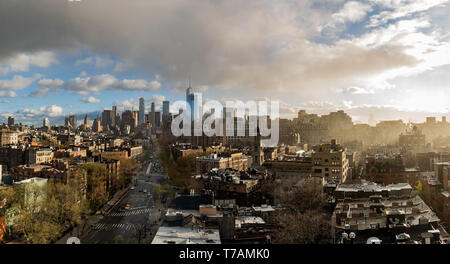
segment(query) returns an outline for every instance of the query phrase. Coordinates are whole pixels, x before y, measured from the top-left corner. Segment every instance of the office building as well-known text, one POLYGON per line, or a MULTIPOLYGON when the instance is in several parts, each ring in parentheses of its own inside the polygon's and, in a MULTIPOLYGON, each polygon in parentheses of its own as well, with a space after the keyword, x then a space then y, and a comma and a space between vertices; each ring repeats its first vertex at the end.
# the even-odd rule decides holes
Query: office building
POLYGON ((163 101, 163 111, 162 113, 163 117, 169 115, 170 113, 170 102, 168 101, 163 101))
POLYGON ((48 118, 46 117, 44 118, 43 119, 43 127, 50 127, 50 122, 48 118))
POLYGON ((140 125, 144 123, 145 123, 145 103, 144 98, 141 97, 139 100, 139 109, 138 124, 140 125))
POLYGON ((341 145, 337 144, 335 140, 331 140, 331 144, 322 144, 315 147, 312 154, 313 170, 313 176, 322 177, 325 181, 330 180, 336 180, 342 183, 346 181, 348 175, 349 165, 347 158, 345 149, 341 145))
POLYGON ((8 117, 8 126, 14 126, 15 125, 15 121, 14 117, 10 117, 12 116, 8 117))

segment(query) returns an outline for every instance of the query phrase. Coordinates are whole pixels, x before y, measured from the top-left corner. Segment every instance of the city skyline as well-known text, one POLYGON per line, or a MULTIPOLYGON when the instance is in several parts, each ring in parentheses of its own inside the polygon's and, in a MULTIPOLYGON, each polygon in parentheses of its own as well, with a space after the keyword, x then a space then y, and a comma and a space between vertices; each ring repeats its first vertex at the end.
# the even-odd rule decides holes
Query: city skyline
POLYGON ((108 1, 109 9, 101 11, 105 3, 88 1, 51 3, 43 0, 25 5, 15 4, 11 1, 1 1, 0 15, 10 23, 0 25, 0 32, 4 40, 0 47, 0 122, 6 122, 9 115, 26 124, 42 124, 42 117, 49 117, 52 123, 61 123, 65 116, 99 112, 114 105, 121 109, 139 109, 138 98, 145 97, 146 112, 151 101, 155 101, 157 110, 164 100, 182 100, 190 77, 194 89, 210 99, 237 99, 245 101, 263 98, 280 101, 280 117, 293 118, 300 109, 320 114, 343 109, 358 122, 367 123, 371 115, 377 120, 399 119, 420 122, 427 116, 442 116, 448 113, 446 88, 448 80, 450 45, 447 14, 450 8, 447 0, 431 1, 301 1, 297 2, 281 1, 276 3, 251 1, 237 5, 232 1, 213 4, 203 1, 187 4, 186 0, 169 3, 151 3, 139 1, 127 5, 127 15, 119 15, 124 4, 120 1, 108 1), (96 33, 100 29, 110 37, 99 41, 96 33), (30 32, 47 32, 47 39, 30 32), (108 17, 118 17, 113 23, 106 23, 108 17), (30 14, 26 19, 15 15, 19 13, 30 14), (79 14, 84 14, 84 21, 78 21, 79 14), (151 16, 141 10, 152 10, 151 16), (204 16, 206 11, 215 16, 204 16), (174 33, 165 35, 166 29, 174 33), (271 23, 264 22, 269 16, 271 23))
MULTIPOLYGON (((0 245, 54 244, 115 245, 185 245, 155 253, 167 262, 240 262, 269 263, 286 254, 271 245, 290 244, 285 249, 301 258, 301 245, 429 245, 450 244, 450 93, 450 0, 132 0, 0 0, 0 245)), ((117 251, 117 255, 129 258, 132 254, 117 251)), ((335 263, 343 249, 338 252, 331 257, 335 263)))

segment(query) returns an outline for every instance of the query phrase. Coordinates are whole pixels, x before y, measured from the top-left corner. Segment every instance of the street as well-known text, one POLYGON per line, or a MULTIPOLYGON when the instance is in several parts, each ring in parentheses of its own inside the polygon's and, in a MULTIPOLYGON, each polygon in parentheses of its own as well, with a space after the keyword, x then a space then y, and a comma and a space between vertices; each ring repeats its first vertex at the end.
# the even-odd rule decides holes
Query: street
POLYGON ((163 206, 159 201, 153 202, 154 184, 159 184, 163 179, 162 170, 156 157, 152 156, 148 162, 144 163, 142 167, 135 172, 132 182, 132 186, 127 194, 118 202, 114 205, 110 211, 103 216, 100 221, 92 226, 90 232, 81 239, 82 244, 99 244, 122 243, 151 243, 154 235, 158 229, 161 223, 162 215, 165 211, 163 206))

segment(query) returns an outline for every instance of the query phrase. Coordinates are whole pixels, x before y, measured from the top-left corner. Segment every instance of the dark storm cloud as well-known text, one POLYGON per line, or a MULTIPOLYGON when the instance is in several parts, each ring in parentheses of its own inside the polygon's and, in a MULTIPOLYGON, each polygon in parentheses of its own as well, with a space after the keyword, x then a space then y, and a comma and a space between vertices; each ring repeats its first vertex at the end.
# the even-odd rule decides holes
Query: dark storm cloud
POLYGON ((253 0, 243 1, 231 0, 223 1, 201 0, 196 1, 182 0, 155 1, 85 0, 78 2, 43 0, 30 1, 20 0, 1 0, 0 5, 0 59, 11 56, 15 53, 87 47, 98 53, 113 53, 124 61, 132 61, 136 68, 146 71, 153 76, 156 71, 167 80, 176 83, 184 82, 190 75, 198 85, 216 88, 221 87, 237 89, 241 92, 251 94, 257 91, 302 92, 314 86, 314 94, 326 93, 331 85, 346 83, 356 75, 370 75, 390 68, 414 65, 417 60, 404 54, 402 48, 389 46, 366 49, 346 44, 335 46, 318 45, 310 40, 319 26, 324 24, 332 14, 323 3, 321 10, 314 6, 314 1, 279 1, 253 0))

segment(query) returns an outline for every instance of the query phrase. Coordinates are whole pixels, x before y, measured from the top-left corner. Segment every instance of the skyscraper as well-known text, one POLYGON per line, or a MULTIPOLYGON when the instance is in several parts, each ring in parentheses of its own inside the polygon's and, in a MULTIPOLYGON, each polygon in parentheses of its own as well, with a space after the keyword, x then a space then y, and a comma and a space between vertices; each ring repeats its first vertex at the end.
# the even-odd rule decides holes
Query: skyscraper
POLYGON ((100 118, 98 117, 94 119, 93 126, 93 131, 96 132, 102 132, 102 126, 100 120, 100 118))
POLYGON ((111 127, 115 127, 116 125, 116 123, 117 107, 113 105, 112 110, 104 110, 102 113, 102 125, 105 130, 107 130, 111 127))
POLYGON ((44 118, 43 119, 43 127, 49 127, 50 126, 50 122, 48 118, 46 117, 44 118))
POLYGON ((14 126, 15 122, 14 117, 10 117, 12 116, 8 117, 8 126, 14 126))
POLYGON ((153 135, 154 133, 155 135, 156 130, 156 126, 155 121, 156 123, 155 110, 155 104, 153 101, 151 104, 151 109, 149 117, 149 120, 152 126, 151 130, 153 135))
POLYGON ((151 112, 154 113, 155 111, 155 104, 153 101, 151 104, 151 112))
POLYGON ((144 123, 145 123, 145 105, 144 98, 141 97, 139 100, 139 109, 138 124, 140 125, 144 123))
POLYGON ((90 119, 88 115, 86 114, 85 118, 84 119, 84 127, 86 128, 90 128, 90 119))
POLYGON ((171 120, 170 107, 170 102, 168 101, 163 101, 163 105, 162 120, 162 126, 163 130, 168 129, 170 125, 171 120))
POLYGON ((155 111, 155 120, 154 120, 155 122, 154 127, 155 125, 155 129, 159 129, 161 126, 161 112, 157 111, 156 113, 155 111))
POLYGON ((128 125, 132 131, 133 130, 137 127, 138 120, 138 111, 135 111, 127 110, 122 113, 122 129, 125 129, 128 125))
POLYGON ((194 120, 194 104, 195 96, 189 80, 189 86, 186 91, 186 101, 190 109, 187 110, 191 117, 191 122, 195 121, 194 120))
POLYGON ((76 128, 77 126, 77 117, 75 115, 71 115, 70 117, 69 115, 69 124, 72 128, 76 128))
POLYGON ((170 111, 170 102, 168 101, 163 101, 163 116, 165 116, 169 115, 170 111))

